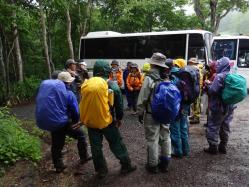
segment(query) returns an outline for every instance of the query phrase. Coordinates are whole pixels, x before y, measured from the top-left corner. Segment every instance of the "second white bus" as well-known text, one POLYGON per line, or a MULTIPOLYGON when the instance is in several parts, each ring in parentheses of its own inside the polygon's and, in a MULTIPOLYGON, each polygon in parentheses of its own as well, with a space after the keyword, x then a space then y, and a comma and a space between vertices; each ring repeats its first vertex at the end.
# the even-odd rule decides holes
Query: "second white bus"
POLYGON ((244 36, 240 35, 242 36, 220 36, 214 37, 214 39, 212 47, 212 55, 215 61, 216 60, 217 60, 224 56, 229 58, 231 61, 231 71, 236 72, 237 72, 243 76, 247 79, 247 88, 249 88, 249 36, 244 36))

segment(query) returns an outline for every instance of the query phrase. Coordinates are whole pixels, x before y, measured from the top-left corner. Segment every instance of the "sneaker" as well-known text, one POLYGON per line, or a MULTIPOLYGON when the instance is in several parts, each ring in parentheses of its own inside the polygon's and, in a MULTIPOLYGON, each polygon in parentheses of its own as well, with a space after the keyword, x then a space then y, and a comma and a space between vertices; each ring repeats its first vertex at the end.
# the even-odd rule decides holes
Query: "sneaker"
POLYGON ((134 115, 137 115, 138 113, 135 111, 130 114, 134 115))
POLYGON ((92 160, 92 156, 88 156, 84 159, 80 159, 80 164, 82 165, 91 160, 92 160))
POLYGON ((122 166, 121 169, 121 174, 127 174, 132 172, 136 170, 138 168, 134 165, 129 165, 128 167, 126 166, 122 166))
POLYGON ((154 174, 155 174, 159 173, 159 169, 158 166, 152 166, 146 165, 146 169, 149 173, 154 174))

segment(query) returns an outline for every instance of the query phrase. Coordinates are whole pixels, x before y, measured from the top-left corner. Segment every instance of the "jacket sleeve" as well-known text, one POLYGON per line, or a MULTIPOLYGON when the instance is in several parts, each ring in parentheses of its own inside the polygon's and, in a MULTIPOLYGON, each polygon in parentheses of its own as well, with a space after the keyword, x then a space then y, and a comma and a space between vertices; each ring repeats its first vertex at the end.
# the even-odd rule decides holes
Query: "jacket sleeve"
POLYGON ((208 93, 211 95, 218 95, 218 93, 222 90, 224 82, 224 77, 220 74, 218 75, 217 75, 212 83, 209 87, 208 89, 208 93))
POLYGON ((139 82, 138 87, 141 88, 142 86, 143 80, 144 78, 142 74, 140 72, 139 82))
POLYGON ((122 85, 122 75, 123 73, 121 69, 118 74, 118 79, 117 77, 118 80, 117 81, 120 88, 122 85))
POLYGON ((128 89, 131 90, 132 88, 130 84, 130 80, 131 78, 130 74, 129 74, 126 80, 126 84, 128 89))
POLYGON ((122 120, 123 116, 123 97, 120 89, 116 83, 112 82, 110 85, 110 89, 112 89, 114 93, 114 110, 115 116, 112 117, 116 117, 117 120, 122 120))
POLYGON ((142 85, 142 87, 139 94, 137 104, 138 109, 139 113, 141 113, 145 110, 148 103, 149 102, 153 85, 153 81, 150 77, 146 76, 142 85))
POLYGON ((76 97, 73 93, 72 91, 68 91, 68 111, 69 115, 71 118, 73 123, 77 123, 79 120, 80 116, 79 112, 78 103, 76 97))

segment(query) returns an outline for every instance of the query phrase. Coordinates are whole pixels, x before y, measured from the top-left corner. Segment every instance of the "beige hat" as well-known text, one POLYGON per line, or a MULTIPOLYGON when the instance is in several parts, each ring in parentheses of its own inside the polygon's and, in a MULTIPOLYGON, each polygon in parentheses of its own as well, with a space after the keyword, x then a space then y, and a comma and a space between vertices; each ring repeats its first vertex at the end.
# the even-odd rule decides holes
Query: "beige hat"
POLYGON ((188 60, 188 64, 198 64, 198 62, 197 58, 191 58, 188 60))
POLYGON ((162 54, 157 52, 158 53, 153 53, 152 57, 150 58, 146 58, 146 61, 148 61, 148 63, 162 67, 167 68, 169 67, 165 64, 166 62, 166 56, 162 54))
POLYGON ((69 83, 73 82, 75 80, 74 76, 73 78, 69 72, 62 72, 58 74, 58 79, 64 82, 69 83))

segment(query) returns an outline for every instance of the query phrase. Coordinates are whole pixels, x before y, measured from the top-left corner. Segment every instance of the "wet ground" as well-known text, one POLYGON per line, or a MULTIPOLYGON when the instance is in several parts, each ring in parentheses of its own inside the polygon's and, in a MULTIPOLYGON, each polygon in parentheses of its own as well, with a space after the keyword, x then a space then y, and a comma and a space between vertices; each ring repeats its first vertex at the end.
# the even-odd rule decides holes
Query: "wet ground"
MULTIPOLYGON (((104 141, 104 151, 108 165, 109 171, 108 177, 103 180, 98 180, 95 176, 93 165, 91 161, 83 166, 79 166, 77 152, 75 142, 67 144, 68 152, 64 155, 65 162, 68 166, 65 172, 60 174, 55 174, 51 164, 49 139, 43 143, 43 160, 36 166, 26 161, 20 161, 14 166, 10 167, 6 173, 5 177, 1 179, 0 185, 5 186, 68 186, 72 187, 77 186, 166 186, 249 186, 249 101, 249 96, 243 102, 239 104, 235 112, 234 119, 231 125, 231 134, 228 147, 228 153, 225 155, 208 155, 203 152, 203 148, 207 145, 205 137, 205 129, 203 125, 206 116, 202 116, 201 124, 190 126, 190 139, 191 152, 190 156, 182 159, 172 159, 169 172, 164 174, 160 173, 155 175, 148 174, 145 169, 146 157, 146 149, 143 126, 137 122, 137 116, 133 116, 127 112, 125 114, 123 126, 120 128, 124 141, 127 146, 132 161, 138 168, 135 172, 125 176, 119 175, 120 166, 118 161, 110 151, 106 141, 104 141)), ((34 118, 34 104, 29 105, 24 105, 11 109, 19 118, 33 120, 34 118)))

